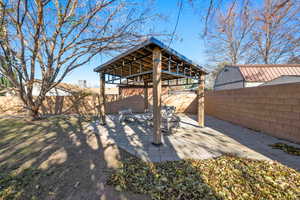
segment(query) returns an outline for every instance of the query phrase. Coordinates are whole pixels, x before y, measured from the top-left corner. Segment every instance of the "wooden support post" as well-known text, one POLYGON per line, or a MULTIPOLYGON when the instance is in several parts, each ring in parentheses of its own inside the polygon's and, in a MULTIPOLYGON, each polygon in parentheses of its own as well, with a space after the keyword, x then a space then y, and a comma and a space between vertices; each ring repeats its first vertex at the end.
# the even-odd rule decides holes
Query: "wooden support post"
POLYGON ((204 127, 204 96, 205 80, 205 74, 200 74, 200 80, 199 80, 200 82, 198 88, 197 94, 198 108, 197 117, 199 126, 204 127))
POLYGON ((153 144, 156 145, 160 145, 162 144, 161 125, 161 71, 162 63, 161 59, 162 59, 161 51, 158 47, 153 50, 153 123, 154 127, 153 144))
POLYGON ((148 82, 146 81, 144 81, 144 111, 145 113, 148 109, 148 82))
POLYGON ((105 113, 105 74, 103 73, 99 73, 100 77, 100 87, 99 104, 100 121, 101 126, 106 124, 105 113))

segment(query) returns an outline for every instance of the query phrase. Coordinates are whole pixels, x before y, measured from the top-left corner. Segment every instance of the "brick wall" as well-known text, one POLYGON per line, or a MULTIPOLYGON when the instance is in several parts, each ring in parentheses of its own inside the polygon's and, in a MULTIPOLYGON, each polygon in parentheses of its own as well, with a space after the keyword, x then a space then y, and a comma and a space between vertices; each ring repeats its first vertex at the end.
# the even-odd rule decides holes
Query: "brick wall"
POLYGON ((250 128, 256 130, 264 132, 276 137, 286 139, 295 142, 300 143, 300 83, 288 84, 240 89, 219 91, 214 91, 206 92, 205 103, 205 110, 206 114, 250 128))

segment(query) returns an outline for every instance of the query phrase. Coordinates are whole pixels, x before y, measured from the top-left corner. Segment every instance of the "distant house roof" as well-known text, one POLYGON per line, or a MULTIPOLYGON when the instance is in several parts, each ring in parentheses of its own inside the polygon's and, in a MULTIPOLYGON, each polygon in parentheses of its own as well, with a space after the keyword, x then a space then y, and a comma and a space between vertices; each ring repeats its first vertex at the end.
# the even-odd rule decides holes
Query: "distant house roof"
POLYGON ((300 64, 254 64, 252 65, 229 65, 229 67, 238 67, 245 81, 250 82, 265 82, 270 81, 284 75, 296 75, 296 76, 300 75, 300 64))
MULTIPOLYGON (((82 91, 82 87, 81 89, 79 86, 71 84, 60 82, 62 83, 57 84, 55 88, 58 89, 59 89, 66 92, 75 93, 82 91)), ((42 80, 37 79, 33 82, 35 83, 42 84, 42 80)))
POLYGON ((298 75, 283 75, 279 77, 267 82, 263 83, 261 86, 267 85, 271 85, 284 84, 293 83, 300 82, 300 76, 298 75))

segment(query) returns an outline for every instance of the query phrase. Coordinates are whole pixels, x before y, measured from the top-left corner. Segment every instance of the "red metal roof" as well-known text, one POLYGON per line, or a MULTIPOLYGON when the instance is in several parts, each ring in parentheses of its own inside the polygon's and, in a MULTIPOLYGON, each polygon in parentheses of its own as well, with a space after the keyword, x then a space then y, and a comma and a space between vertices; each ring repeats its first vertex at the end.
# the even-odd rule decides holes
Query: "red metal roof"
POLYGON ((245 81, 252 82, 263 82, 270 81, 283 75, 300 75, 300 64, 254 64, 252 65, 236 65, 239 69, 245 80, 245 81))

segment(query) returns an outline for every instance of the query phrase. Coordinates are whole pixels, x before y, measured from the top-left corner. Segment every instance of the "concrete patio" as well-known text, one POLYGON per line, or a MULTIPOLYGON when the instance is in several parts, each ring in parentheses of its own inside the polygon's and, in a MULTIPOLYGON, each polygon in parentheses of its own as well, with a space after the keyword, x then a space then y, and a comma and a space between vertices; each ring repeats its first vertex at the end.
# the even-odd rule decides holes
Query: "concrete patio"
MULTIPOLYGON (((92 130, 96 128, 99 130, 101 140, 108 142, 121 148, 133 155, 140 158, 145 161, 157 162, 170 161, 184 159, 205 159, 217 157, 224 154, 231 154, 252 159, 265 160, 274 160, 300 171, 300 161, 299 157, 291 155, 277 149, 272 149, 269 145, 278 142, 290 143, 259 132, 256 132, 206 115, 205 123, 206 127, 202 128, 197 125, 196 116, 191 115, 179 114, 180 119, 180 127, 172 131, 172 134, 164 134, 163 139, 163 145, 159 147, 152 145, 153 137, 153 129, 145 124, 138 122, 127 123, 123 125, 119 123, 117 115, 107 115, 107 125, 102 126, 97 123, 92 123, 89 128, 92 130)), ((300 145, 290 144, 299 147, 300 145)))

